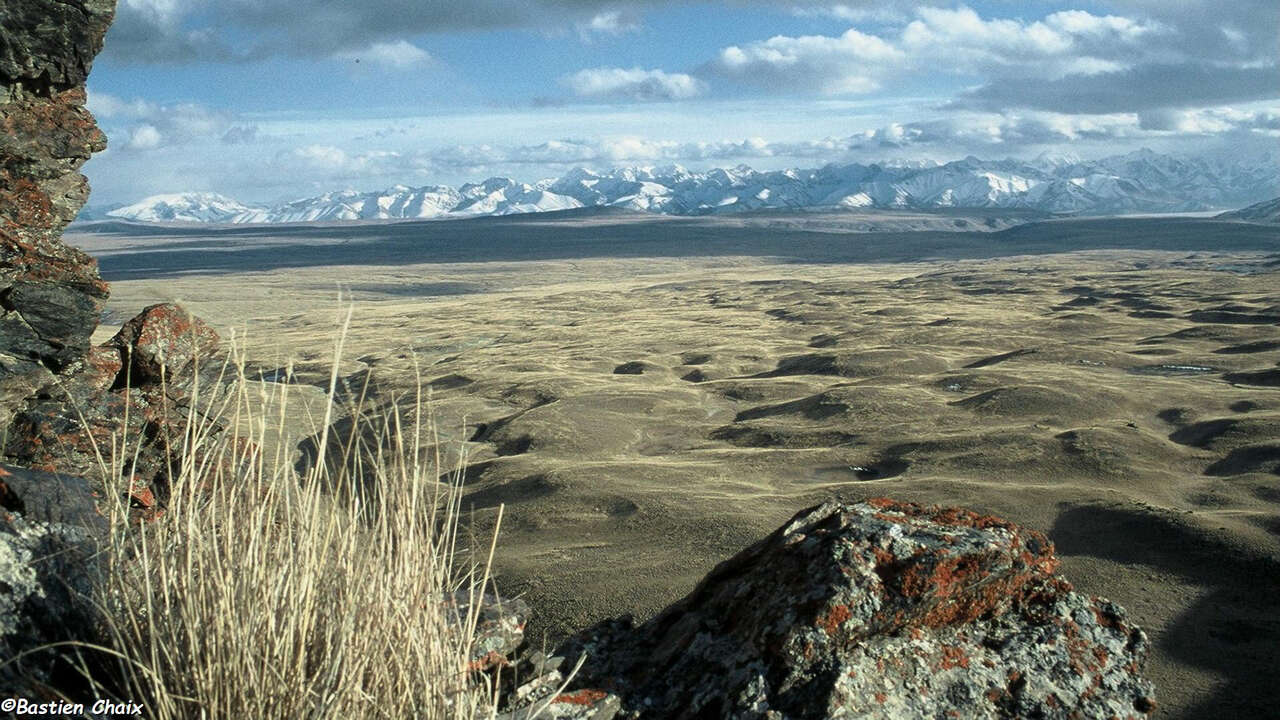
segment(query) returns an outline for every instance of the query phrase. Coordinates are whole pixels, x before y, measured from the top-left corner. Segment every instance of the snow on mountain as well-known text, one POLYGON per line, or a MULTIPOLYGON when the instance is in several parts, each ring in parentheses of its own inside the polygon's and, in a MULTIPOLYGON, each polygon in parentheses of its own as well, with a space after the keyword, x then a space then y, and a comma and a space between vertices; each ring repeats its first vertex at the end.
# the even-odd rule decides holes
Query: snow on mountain
POLYGON ((263 223, 492 216, 609 206, 644 212, 683 215, 719 214, 764 209, 843 208, 895 208, 927 210, 945 208, 1026 209, 1069 214, 1108 214, 1197 211, 1240 206, 1280 194, 1280 153, 1233 161, 1175 156, 1142 150, 1097 160, 1083 160, 1070 154, 1043 155, 1031 160, 983 160, 973 157, 946 163, 922 161, 869 164, 829 165, 821 168, 760 172, 744 165, 694 172, 680 166, 619 168, 604 173, 578 167, 559 177, 526 184, 501 176, 457 187, 433 186, 414 188, 400 185, 378 192, 341 191, 298 200, 271 208, 246 206, 214 193, 194 193, 156 196, 106 213, 111 217, 139 221, 263 223))
POLYGON ((215 193, 201 192, 153 195, 134 204, 116 208, 105 213, 106 217, 144 222, 179 222, 212 223, 237 222, 240 216, 253 212, 253 209, 227 197, 215 193))
POLYGON ((578 199, 551 191, 542 187, 545 183, 534 185, 522 184, 506 178, 491 178, 482 183, 465 185, 459 190, 460 200, 449 212, 459 216, 504 215, 564 210, 579 208, 585 205, 578 199))

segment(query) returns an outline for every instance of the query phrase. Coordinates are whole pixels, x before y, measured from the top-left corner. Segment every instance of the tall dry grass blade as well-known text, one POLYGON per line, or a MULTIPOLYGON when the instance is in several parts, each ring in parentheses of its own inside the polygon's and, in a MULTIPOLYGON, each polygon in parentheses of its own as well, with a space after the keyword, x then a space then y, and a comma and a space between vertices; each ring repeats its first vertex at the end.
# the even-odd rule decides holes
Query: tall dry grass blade
MULTIPOLYGON (((140 527, 129 519, 127 466, 137 460, 141 438, 114 439, 104 476, 109 488, 104 508, 111 522, 106 578, 95 600, 103 612, 116 674, 99 682, 112 695, 143 702, 149 715, 159 718, 312 718, 417 717, 429 720, 469 720, 492 712, 492 703, 465 673, 477 617, 458 624, 446 617, 443 601, 455 587, 461 473, 422 459, 422 436, 436 438, 428 396, 419 387, 407 414, 395 402, 374 413, 365 392, 340 397, 338 369, 353 312, 349 307, 336 339, 328 402, 319 432, 321 453, 328 448, 340 401, 354 422, 338 454, 354 462, 327 463, 323 455, 299 477, 282 448, 297 440, 287 422, 287 388, 249 380, 234 336, 222 376, 230 382, 193 387, 205 397, 189 406, 185 431, 172 442, 176 456, 164 516, 140 527), (274 458, 232 439, 230 433, 278 447, 274 458)), ((468 570, 473 583, 489 581, 489 568, 468 570)), ((476 597, 484 587, 467 589, 476 597)))

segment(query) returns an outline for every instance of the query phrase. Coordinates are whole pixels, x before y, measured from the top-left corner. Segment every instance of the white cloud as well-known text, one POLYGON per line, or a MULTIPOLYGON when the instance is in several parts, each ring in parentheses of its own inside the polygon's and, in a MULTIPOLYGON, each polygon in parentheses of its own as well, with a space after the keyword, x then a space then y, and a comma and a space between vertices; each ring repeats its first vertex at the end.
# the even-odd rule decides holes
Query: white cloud
POLYGON ((1228 107, 1181 110, 1160 109, 1144 112, 1139 115, 1140 125, 1143 129, 1157 133, 1168 133, 1180 135, 1216 135, 1235 132, 1248 132, 1263 135, 1280 137, 1280 107, 1253 111, 1243 111, 1228 107))
POLYGON ((130 102, 109 94, 89 90, 86 106, 97 118, 144 118, 149 117, 157 111, 157 106, 142 99, 136 98, 130 102))
POLYGON ((878 2, 870 5, 857 5, 841 3, 812 7, 805 5, 799 5, 792 8, 793 13, 802 17, 824 17, 847 22, 865 22, 872 21, 887 22, 904 21, 907 16, 902 9, 895 7, 891 3, 878 2))
POLYGON ((767 40, 743 46, 731 46, 723 49, 712 66, 718 73, 748 83, 783 92, 812 89, 828 95, 871 92, 879 88, 881 78, 887 70, 903 63, 907 59, 903 52, 881 38, 851 29, 838 37, 820 36, 776 36, 767 40))
POLYGON ((1097 16, 1082 10, 1068 10, 1053 13, 1046 17, 1046 24, 1061 31, 1074 35, 1112 36, 1129 41, 1135 40, 1152 32, 1163 31, 1163 27, 1157 23, 1139 23, 1129 18, 1116 16, 1097 16))
POLYGON ((1162 26, 1117 16, 1098 16, 1078 10, 1053 13, 1041 21, 1027 22, 1009 19, 984 19, 967 6, 954 9, 920 8, 917 19, 908 24, 901 34, 900 46, 921 64, 930 61, 947 63, 947 69, 994 73, 1011 72, 1024 76, 1058 77, 1070 74, 1088 74, 1119 70, 1140 59, 1142 50, 1137 42, 1146 35, 1163 32, 1162 26))
POLYGON ((1132 114, 1077 116, 1049 113, 1002 114, 980 113, 957 113, 947 117, 925 121, 894 123, 861 130, 848 135, 801 140, 769 140, 758 136, 739 139, 680 141, 633 135, 587 139, 560 139, 536 144, 504 146, 490 144, 460 145, 418 152, 401 160, 416 167, 484 174, 498 167, 526 166, 536 168, 536 174, 552 174, 569 166, 584 165, 605 168, 630 164, 665 163, 731 163, 766 160, 814 164, 855 160, 874 160, 915 148, 912 154, 947 160, 972 151, 1017 153, 1024 149, 1086 141, 1139 140, 1150 135, 1140 128, 1138 117, 1132 114))
POLYGON ((248 124, 232 126, 235 119, 232 114, 194 103, 182 103, 161 105, 138 98, 126 100, 107 93, 89 92, 87 106, 95 115, 111 141, 110 147, 132 152, 147 152, 163 147, 224 138, 233 127, 239 127, 234 138, 241 141, 256 133, 256 127, 248 124))
POLYGON ((135 13, 139 16, 158 25, 169 27, 175 26, 185 13, 185 9, 179 0, 120 0, 120 11, 135 13))
POLYGON ((585 41, 591 41, 595 35, 609 35, 614 36, 636 31, 640 28, 640 21, 637 16, 614 9, 600 12, 585 20, 575 24, 579 36, 585 41))
POLYGON ((425 161, 421 153, 407 153, 380 149, 351 152, 332 145, 312 144, 278 152, 274 157, 271 172, 275 176, 305 179, 314 185, 347 183, 364 178, 396 178, 396 182, 417 177, 419 169, 425 161))
POLYGON ((292 152, 293 157, 317 169, 340 169, 346 166, 349 160, 347 153, 338 147, 321 145, 310 145, 298 148, 292 152))
POLYGON ((124 62, 156 63, 198 60, 254 60, 272 56, 331 57, 337 52, 397 44, 403 40, 425 34, 517 28, 547 31, 576 27, 585 32, 605 33, 625 31, 648 8, 667 4, 667 0, 632 0, 625 4, 612 0, 422 0, 354 0, 343 2, 332 0, 121 0, 105 53, 124 62))
POLYGON ((97 157, 85 167, 95 187, 94 204, 129 200, 182 187, 214 190, 242 200, 270 202, 346 188, 374 189, 394 185, 458 184, 500 174, 527 181, 561 175, 574 165, 604 170, 618 166, 683 164, 697 170, 745 163, 760 170, 819 167, 825 164, 890 160, 952 160, 971 154, 986 158, 1036 156, 1042 151, 1075 153, 1082 156, 1109 155, 1144 146, 1186 154, 1220 146, 1228 157, 1273 151, 1280 132, 1280 106, 1276 103, 1209 107, 1157 117, 1147 113, 1074 114, 1039 111, 997 112, 945 111, 920 105, 867 114, 865 102, 830 101, 802 107, 791 101, 772 100, 751 102, 699 101, 692 105, 621 106, 469 113, 455 117, 435 115, 397 119, 337 118, 302 125, 294 118, 257 118, 243 145, 229 145, 225 134, 245 126, 242 118, 221 135, 170 136, 163 125, 128 119, 126 130, 108 131, 115 149, 111 158, 97 157), (709 130, 707 123, 683 120, 690 116, 727 118, 709 130), (589 138, 576 135, 588 127, 613 134, 589 138), (757 123, 736 122, 744 113, 760 119, 757 123), (371 133, 391 126, 406 132, 371 133))
MULTIPOLYGON (((125 100, 102 92, 90 92, 87 104, 110 139, 110 148, 133 152, 152 151, 166 146, 221 139, 233 126, 234 115, 191 102, 181 102, 171 105, 161 105, 142 99, 125 100)), ((257 131, 248 125, 239 127, 237 137, 242 139, 257 131)))
POLYGON ((159 130, 153 126, 148 124, 144 124, 135 128, 129 136, 127 143, 128 148, 134 150, 151 150, 160 146, 163 141, 163 137, 159 130))
MULTIPOLYGON (((852 28, 840 35, 778 36, 750 44, 725 47, 709 67, 712 72, 781 93, 814 92, 830 95, 869 93, 879 89, 888 78, 914 74, 1003 76, 1057 78, 1069 75, 1095 75, 1120 71, 1144 58, 1144 42, 1149 36, 1167 34, 1168 29, 1160 23, 1112 15, 1101 16, 1078 10, 1056 12, 1039 21, 984 18, 969 7, 945 8, 925 6, 915 9, 915 18, 901 27, 874 34, 852 28)), ((800 14, 823 14, 855 22, 876 17, 876 13, 895 9, 842 5, 792 9, 800 14)))
POLYGON ((431 62, 431 54, 404 39, 392 42, 374 42, 362 50, 338 52, 333 56, 337 59, 359 63, 369 63, 392 69, 407 69, 422 66, 431 62))
POLYGON ((707 91, 705 83, 687 74, 679 73, 668 73, 661 70, 610 68, 595 68, 582 70, 562 80, 576 95, 584 97, 605 97, 645 101, 662 100, 681 100, 695 97, 707 91))

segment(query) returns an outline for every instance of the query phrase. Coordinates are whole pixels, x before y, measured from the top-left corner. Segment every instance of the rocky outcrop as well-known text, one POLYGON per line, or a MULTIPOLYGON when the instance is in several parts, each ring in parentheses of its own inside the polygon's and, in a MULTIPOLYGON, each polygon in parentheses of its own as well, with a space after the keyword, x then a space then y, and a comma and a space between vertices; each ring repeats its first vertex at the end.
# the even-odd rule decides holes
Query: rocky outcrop
POLYGON ((114 0, 86 0, 75 4, 50 0, 20 0, 0 6, 0 145, 0 426, 6 423, 16 404, 57 375, 72 371, 87 351, 107 290, 91 257, 62 243, 59 235, 88 198, 88 183, 78 170, 93 152, 105 149, 105 138, 86 109, 83 83, 114 14, 114 0))
POLYGON ((104 460, 110 460, 113 435, 143 448, 129 471, 140 488, 160 484, 169 474, 187 417, 194 368, 218 346, 217 334, 179 308, 165 304, 147 308, 104 347, 89 347, 108 291, 92 258, 60 241, 60 234, 88 198, 88 184, 79 169, 92 153, 105 148, 105 138, 84 106, 84 82, 114 14, 115 0, 16 0, 0 7, 0 155, 0 428, 6 428, 3 457, 18 464, 85 477, 100 477, 104 460))
POLYGON ((55 641, 91 639, 90 612, 82 601, 97 567, 93 559, 105 522, 97 510, 104 468, 116 446, 129 459, 120 463, 139 520, 159 514, 163 490, 182 458, 198 367, 217 371, 217 334, 173 305, 148 307, 102 347, 89 346, 108 292, 91 257, 61 242, 61 232, 86 202, 89 185, 78 169, 107 142, 85 107, 84 82, 114 14, 115 0, 13 0, 0 4, 0 248, 0 430, 5 438, 0 456, 16 465, 0 466, 0 658, 19 660, 0 665, 0 690, 67 687, 55 674, 73 671, 58 652, 24 653, 55 641))
MULTIPOLYGON (((549 706, 553 718, 792 720, 928 717, 1085 719, 1140 718, 1154 711, 1153 688, 1141 675, 1149 647, 1146 637, 1113 602, 1079 595, 1059 576, 1052 544, 1042 535, 996 518, 953 508, 937 508, 880 499, 854 504, 829 503, 803 511, 776 532, 716 567, 688 596, 637 628, 628 618, 606 621, 575 636, 559 649, 558 667, 584 662, 567 692, 534 698, 549 706)), ((522 717, 540 705, 511 692, 509 718, 522 717)), ((526 675, 523 687, 547 686, 526 675)))

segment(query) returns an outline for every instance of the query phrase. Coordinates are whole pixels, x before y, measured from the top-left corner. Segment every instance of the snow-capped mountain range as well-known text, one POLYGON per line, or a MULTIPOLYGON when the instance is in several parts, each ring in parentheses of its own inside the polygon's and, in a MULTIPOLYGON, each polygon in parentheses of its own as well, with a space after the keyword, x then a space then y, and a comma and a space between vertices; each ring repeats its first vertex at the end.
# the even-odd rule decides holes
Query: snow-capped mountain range
POLYGON ((272 207, 246 205, 215 193, 160 194, 126 206, 87 212, 80 219, 121 219, 142 222, 269 223, 477 217, 609 206, 645 212, 680 215, 700 215, 767 209, 938 209, 942 208, 1019 209, 1082 215, 1198 211, 1234 208, 1280 194, 1280 152, 1233 162, 1168 155, 1142 150, 1098 160, 1044 156, 1031 160, 983 160, 973 157, 947 163, 903 163, 831 165, 818 169, 759 172, 745 166, 694 172, 679 166, 622 168, 603 173, 577 168, 560 177, 527 184, 499 177, 458 187, 398 185, 379 192, 337 191, 272 207))

